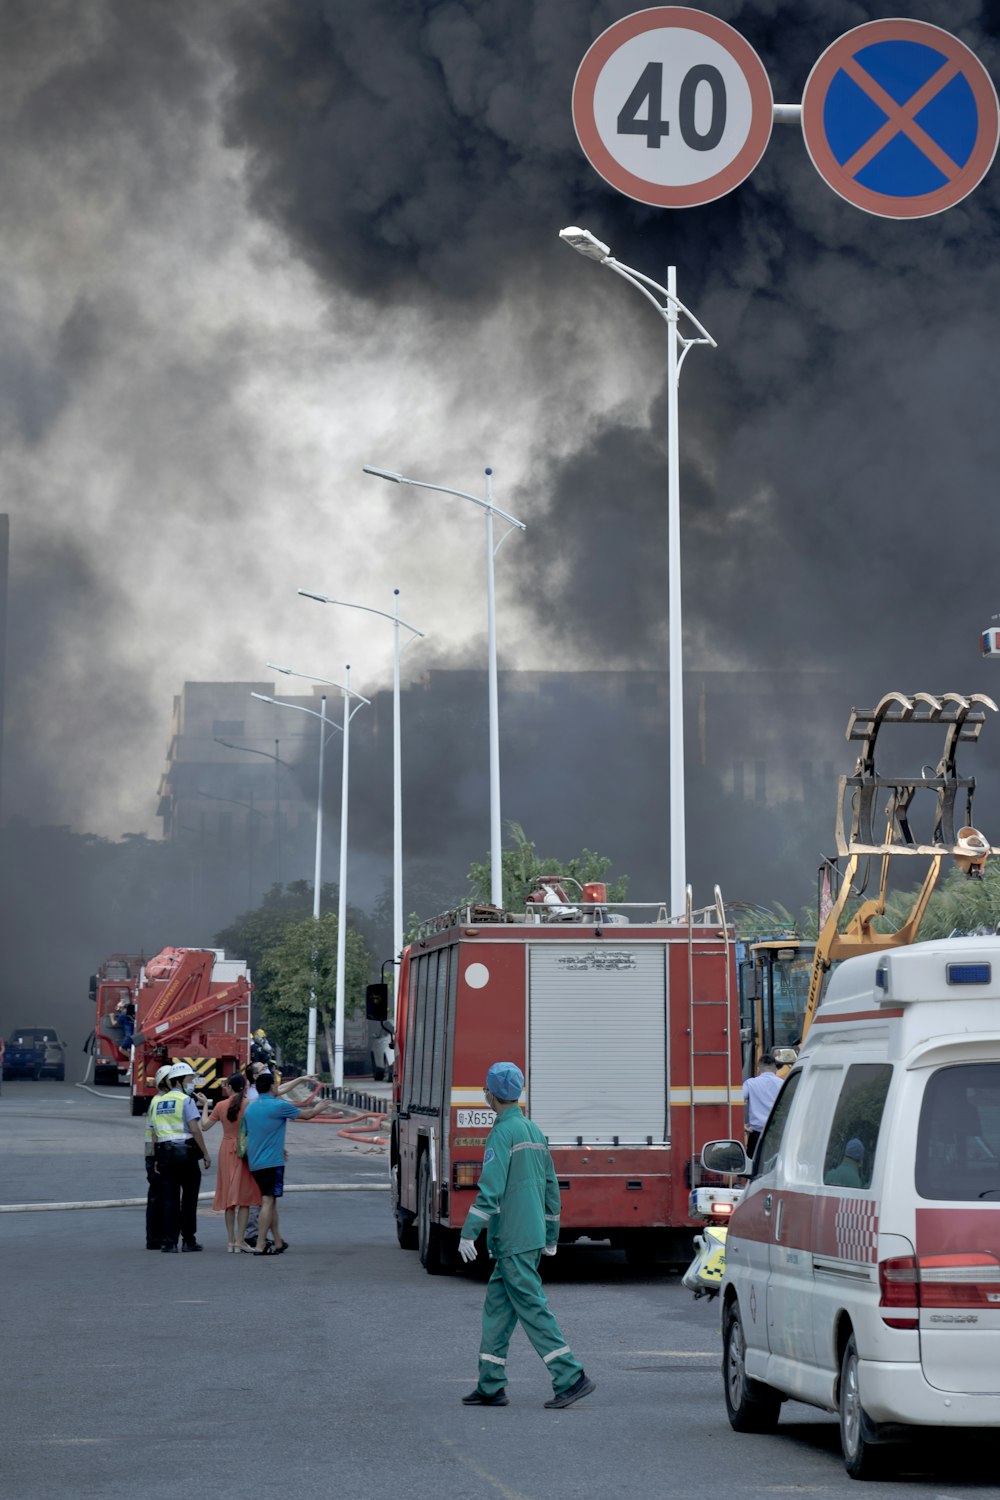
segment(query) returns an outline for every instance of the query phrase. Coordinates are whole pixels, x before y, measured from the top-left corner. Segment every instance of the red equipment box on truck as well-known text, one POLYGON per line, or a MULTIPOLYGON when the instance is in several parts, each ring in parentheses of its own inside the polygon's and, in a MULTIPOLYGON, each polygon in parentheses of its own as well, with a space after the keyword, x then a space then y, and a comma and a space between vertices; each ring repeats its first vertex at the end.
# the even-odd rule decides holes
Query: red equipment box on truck
POLYGON ((555 917, 538 904, 521 916, 472 907, 439 918, 403 953, 397 990, 396 1059, 389 1157, 393 1204, 400 1246, 418 1248, 423 1266, 433 1274, 452 1266, 458 1231, 473 1200, 493 1115, 484 1102, 483 1085, 489 1064, 508 1059, 523 1069, 526 1082, 522 1105, 547 1136, 561 1188, 561 1240, 611 1240, 636 1265, 662 1257, 681 1265, 690 1259, 693 1222, 688 1215, 689 1188, 700 1179, 694 1144, 742 1129, 742 1075, 733 935, 719 897, 714 907, 668 922, 664 907, 640 908, 637 922, 598 903, 560 904, 555 917))

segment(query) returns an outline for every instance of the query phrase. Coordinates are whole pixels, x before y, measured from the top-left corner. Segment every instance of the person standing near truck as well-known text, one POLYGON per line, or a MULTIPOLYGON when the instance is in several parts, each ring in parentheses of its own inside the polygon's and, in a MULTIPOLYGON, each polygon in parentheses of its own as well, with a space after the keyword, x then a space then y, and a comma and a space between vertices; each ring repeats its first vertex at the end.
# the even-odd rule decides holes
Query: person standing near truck
POLYGON ((783 1079, 777 1075, 777 1065, 771 1053, 764 1053, 759 1060, 757 1076, 744 1080, 743 1093, 745 1112, 746 1144, 747 1154, 752 1158, 756 1149, 757 1143, 783 1084, 783 1079))
POLYGON ((154 1081, 157 1091, 151 1099, 147 1111, 145 1133, 145 1164, 147 1180, 147 1196, 145 1225, 147 1250, 160 1250, 164 1239, 163 1218, 163 1181, 157 1169, 155 1154, 156 1140, 153 1123, 153 1114, 156 1101, 169 1090, 168 1076, 172 1066, 166 1063, 157 1070, 154 1081))
POLYGON ((537 1126, 525 1117, 518 1103, 525 1084, 522 1070, 511 1062, 497 1062, 488 1070, 484 1094, 497 1119, 487 1140, 477 1195, 462 1228, 458 1254, 468 1263, 476 1258, 476 1237, 486 1227, 489 1252, 497 1262, 487 1287, 483 1311, 478 1384, 461 1402, 469 1406, 504 1406, 508 1404, 506 1363, 510 1340, 518 1321, 550 1372, 554 1393, 544 1406, 560 1410, 594 1391, 595 1386, 573 1354, 549 1308, 539 1274, 540 1255, 556 1255, 560 1212, 559 1188, 546 1139, 537 1126))
POLYGON ((152 1102, 156 1168, 163 1185, 163 1253, 177 1252, 180 1237, 185 1251, 199 1251, 203 1248, 196 1240, 197 1201, 200 1182, 199 1160, 203 1160, 206 1171, 212 1164, 201 1129, 199 1108, 192 1096, 197 1076, 189 1064, 180 1063, 170 1068, 166 1078, 171 1088, 152 1102))

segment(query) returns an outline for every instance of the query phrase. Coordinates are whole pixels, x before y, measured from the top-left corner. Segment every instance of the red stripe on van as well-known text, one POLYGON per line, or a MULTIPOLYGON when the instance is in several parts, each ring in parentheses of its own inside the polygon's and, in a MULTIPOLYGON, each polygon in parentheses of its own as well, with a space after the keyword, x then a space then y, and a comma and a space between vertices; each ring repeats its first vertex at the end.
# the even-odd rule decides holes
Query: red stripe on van
POLYGON ((978 1251, 994 1255, 1000 1260, 1000 1202, 979 1207, 916 1208, 916 1250, 918 1257, 933 1255, 978 1251))
POLYGON ((817 1014, 814 1018, 813 1025, 852 1022, 868 1020, 880 1020, 884 1018, 901 1018, 904 1014, 904 1007, 888 1009, 832 1015, 817 1014))

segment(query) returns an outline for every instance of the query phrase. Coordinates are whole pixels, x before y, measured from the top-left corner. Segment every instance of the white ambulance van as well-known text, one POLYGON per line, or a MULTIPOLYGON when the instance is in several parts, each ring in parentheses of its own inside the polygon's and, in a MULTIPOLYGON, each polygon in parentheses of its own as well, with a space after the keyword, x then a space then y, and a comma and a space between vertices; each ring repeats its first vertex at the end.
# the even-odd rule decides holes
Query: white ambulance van
POLYGON ((890 1448, 920 1427, 1000 1428, 1000 937, 925 942, 844 961, 837 970, 758 1143, 752 1166, 737 1142, 712 1142, 701 1153, 706 1168, 750 1177, 730 1222, 721 1292, 724 1390, 729 1419, 736 1431, 772 1430, 784 1400, 798 1400, 839 1414, 843 1455, 849 1475, 861 1479, 879 1473, 890 1448))

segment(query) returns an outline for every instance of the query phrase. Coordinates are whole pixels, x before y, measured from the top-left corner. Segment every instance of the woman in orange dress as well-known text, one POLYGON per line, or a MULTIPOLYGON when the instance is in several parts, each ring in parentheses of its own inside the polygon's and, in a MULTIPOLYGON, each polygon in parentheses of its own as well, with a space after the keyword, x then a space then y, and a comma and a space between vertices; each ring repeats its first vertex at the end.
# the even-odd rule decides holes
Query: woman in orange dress
POLYGON ((213 1209, 225 1211, 229 1253, 253 1253, 253 1248, 244 1240, 250 1207, 261 1205, 261 1195, 246 1163, 238 1154, 237 1145, 241 1118, 247 1104, 244 1094, 246 1080, 243 1074, 233 1074, 223 1085, 224 1097, 209 1111, 209 1101, 205 1101, 202 1111, 202 1130, 207 1131, 216 1123, 222 1124, 223 1140, 217 1155, 217 1174, 213 1209))

